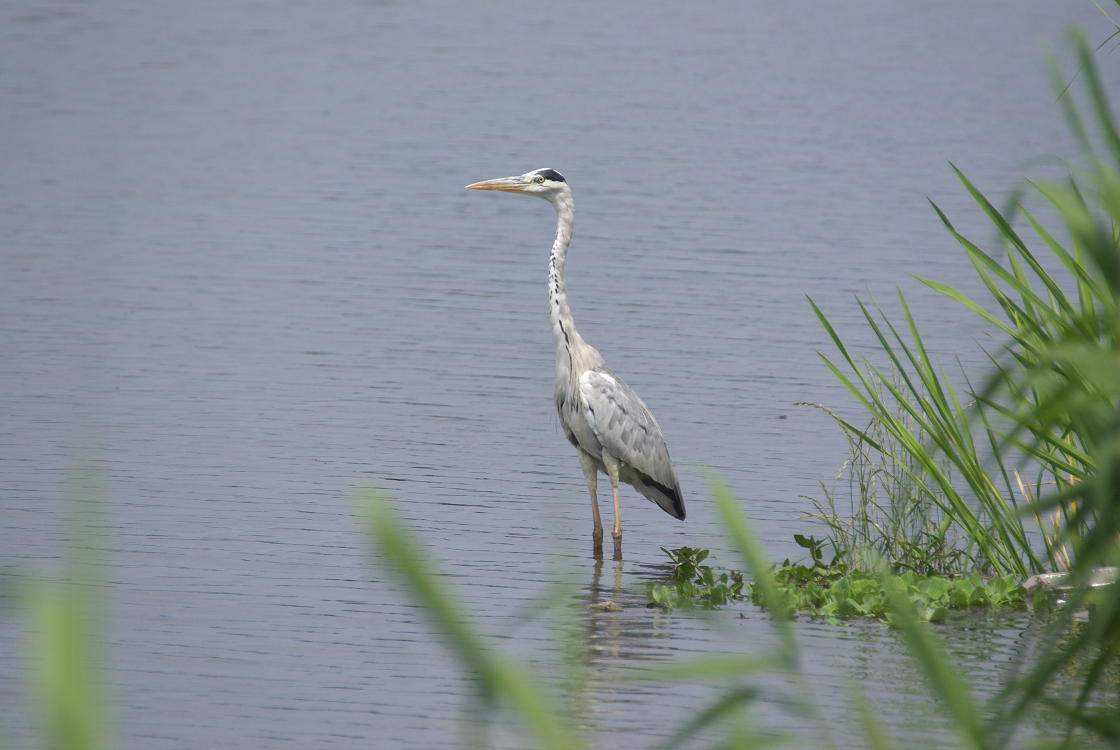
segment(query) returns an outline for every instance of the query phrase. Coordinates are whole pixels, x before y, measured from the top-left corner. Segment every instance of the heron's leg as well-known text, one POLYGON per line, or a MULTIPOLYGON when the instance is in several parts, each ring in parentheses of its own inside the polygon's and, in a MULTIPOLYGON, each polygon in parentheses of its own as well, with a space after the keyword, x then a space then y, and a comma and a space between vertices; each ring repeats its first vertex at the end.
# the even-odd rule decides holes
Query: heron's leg
POLYGON ((604 463, 612 488, 614 520, 612 531, 612 537, 614 541, 614 560, 621 560, 621 545, 622 531, 618 490, 619 475, 620 469, 618 461, 604 451, 603 457, 604 463))
POLYGON ((603 531, 597 499, 597 476, 598 468, 594 459, 583 451, 579 451, 579 457, 590 496, 594 526, 593 531, 593 553, 596 558, 602 558, 602 547, 603 531))

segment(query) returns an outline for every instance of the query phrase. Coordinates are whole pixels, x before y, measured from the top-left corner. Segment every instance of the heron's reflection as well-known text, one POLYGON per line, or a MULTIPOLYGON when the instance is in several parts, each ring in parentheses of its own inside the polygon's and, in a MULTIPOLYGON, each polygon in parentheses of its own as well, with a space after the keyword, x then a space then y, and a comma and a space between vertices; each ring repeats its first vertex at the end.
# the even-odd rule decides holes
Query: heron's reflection
POLYGON ((636 696, 648 691, 648 686, 639 681, 626 679, 632 668, 653 662, 665 661, 678 656, 673 630, 661 611, 648 608, 644 582, 632 572, 626 576, 625 562, 599 559, 593 560, 589 584, 574 596, 573 604, 577 619, 570 644, 571 667, 568 694, 569 708, 575 720, 587 728, 612 715, 624 715, 636 696))
POLYGON ((594 560, 590 582, 584 594, 578 598, 583 607, 583 633, 589 666, 608 667, 634 666, 644 661, 668 658, 673 650, 671 634, 659 612, 649 609, 643 583, 631 576, 624 581, 625 564, 622 560, 605 561, 600 558, 594 560))

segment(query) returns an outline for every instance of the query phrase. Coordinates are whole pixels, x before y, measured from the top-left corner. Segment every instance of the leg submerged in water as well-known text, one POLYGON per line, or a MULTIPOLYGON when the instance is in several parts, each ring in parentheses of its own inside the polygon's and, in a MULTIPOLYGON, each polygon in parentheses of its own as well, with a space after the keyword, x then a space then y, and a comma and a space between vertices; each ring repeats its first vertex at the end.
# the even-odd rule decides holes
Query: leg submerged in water
POLYGON ((579 457, 590 497, 593 517, 593 553, 596 558, 602 558, 602 548, 603 530, 597 500, 597 468, 594 459, 581 451, 579 457))
POLYGON ((619 474, 620 469, 619 464, 615 459, 604 452, 604 462, 610 481, 612 490, 614 521, 612 529, 612 537, 614 541, 614 560, 618 561, 622 559, 621 545, 622 537, 622 530, 618 492, 619 474))

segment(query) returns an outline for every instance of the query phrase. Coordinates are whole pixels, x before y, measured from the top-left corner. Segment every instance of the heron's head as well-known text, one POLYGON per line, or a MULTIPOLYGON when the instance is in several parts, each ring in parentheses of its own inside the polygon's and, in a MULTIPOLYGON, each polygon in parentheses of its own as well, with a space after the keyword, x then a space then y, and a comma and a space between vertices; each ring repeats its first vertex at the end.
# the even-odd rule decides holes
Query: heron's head
POLYGON ((562 175, 553 169, 549 168, 541 168, 516 176, 488 180, 474 183, 465 187, 469 189, 484 190, 495 190, 528 194, 554 201, 559 196, 565 193, 570 193, 570 189, 562 175))

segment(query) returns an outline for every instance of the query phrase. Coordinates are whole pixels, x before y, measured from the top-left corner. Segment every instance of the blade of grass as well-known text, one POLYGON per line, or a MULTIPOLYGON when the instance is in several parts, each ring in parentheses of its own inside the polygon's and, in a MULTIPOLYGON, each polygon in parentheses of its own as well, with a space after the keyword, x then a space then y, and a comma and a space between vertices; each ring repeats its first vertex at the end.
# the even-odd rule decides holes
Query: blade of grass
POLYGON ((102 750, 108 746, 102 685, 98 685, 99 661, 94 634, 91 630, 92 615, 89 587, 76 583, 36 583, 28 599, 32 635, 31 650, 38 666, 34 670, 36 703, 40 708, 47 746, 59 750, 102 750))
POLYGON ((419 547, 384 499, 374 491, 366 491, 360 499, 359 508, 365 520, 367 532, 379 551, 386 567, 398 577, 426 613, 461 663, 468 669, 476 683, 483 704, 507 705, 516 719, 533 739, 535 747, 565 750, 584 746, 583 739, 571 731, 553 707, 544 689, 530 677, 531 670, 494 653, 474 631, 449 591, 441 583, 435 568, 420 551, 419 547))
POLYGON ((708 728, 732 717, 743 707, 760 696, 760 691, 752 687, 740 686, 727 691, 708 706, 695 715, 662 743, 657 746, 666 750, 679 747, 689 739, 708 728))
POLYGON ((827 748, 835 747, 815 702, 813 690, 800 667, 800 653, 790 620, 793 614, 788 600, 775 581, 771 567, 753 527, 740 508, 729 488, 716 475, 709 475, 708 481, 716 509, 728 538, 736 548, 751 573, 754 585, 761 591, 763 600, 772 614, 771 622, 779 638, 779 647, 774 655, 778 659, 794 682, 796 694, 803 703, 803 712, 820 733, 819 746, 827 748))

